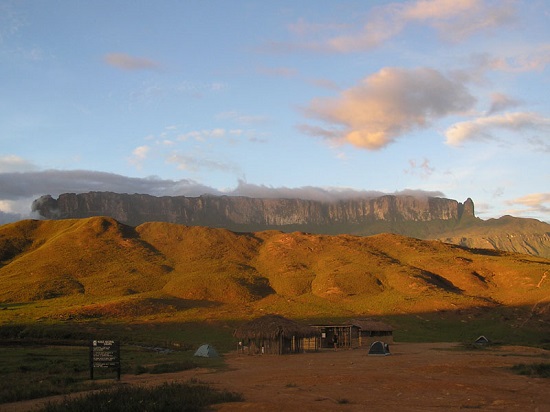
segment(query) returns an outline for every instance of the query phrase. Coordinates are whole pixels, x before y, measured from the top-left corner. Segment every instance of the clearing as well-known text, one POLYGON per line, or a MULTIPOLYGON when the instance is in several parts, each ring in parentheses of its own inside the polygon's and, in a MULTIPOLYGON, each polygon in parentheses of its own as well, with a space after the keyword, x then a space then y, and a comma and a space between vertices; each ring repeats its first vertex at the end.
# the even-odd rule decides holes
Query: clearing
MULTIPOLYGON (((161 375, 123 375, 120 384, 153 385, 165 382, 186 381, 192 378, 211 384, 215 388, 238 392, 244 394, 245 402, 214 405, 213 411, 308 411, 313 410, 336 411, 422 411, 471 409, 509 411, 550 411, 550 380, 518 375, 509 370, 514 364, 550 363, 550 351, 530 347, 506 346, 475 350, 465 350, 453 343, 396 343, 391 346, 392 355, 383 357, 368 356, 365 349, 329 351, 296 355, 248 355, 233 353, 225 355, 227 369, 218 371, 203 368, 161 375)), ((0 405, 0 411, 32 411, 54 397, 10 404, 0 405)))

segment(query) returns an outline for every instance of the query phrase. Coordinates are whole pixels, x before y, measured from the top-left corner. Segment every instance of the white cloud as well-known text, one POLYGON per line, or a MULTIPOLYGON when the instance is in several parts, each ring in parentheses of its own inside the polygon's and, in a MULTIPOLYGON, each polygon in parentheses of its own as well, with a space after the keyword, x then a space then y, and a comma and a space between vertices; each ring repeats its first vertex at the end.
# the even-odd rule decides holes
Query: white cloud
MULTIPOLYGON (((305 186, 296 188, 282 187, 274 187, 262 185, 251 184, 239 179, 238 186, 234 189, 224 194, 235 196, 243 196, 261 198, 276 198, 299 199, 327 202, 333 202, 341 200, 354 199, 364 199, 375 198, 389 194, 379 191, 368 191, 342 187, 323 187, 305 186)), ((444 197, 443 193, 436 191, 429 191, 406 189, 402 191, 391 193, 393 195, 399 195, 421 197, 444 197)))
POLYGON ((150 147, 145 145, 144 146, 140 146, 133 150, 133 152, 132 152, 135 157, 136 158, 140 160, 144 160, 147 156, 150 151, 150 147))
POLYGON ((499 115, 482 117, 472 120, 457 123, 448 128, 445 132, 446 139, 446 143, 453 146, 459 146, 467 141, 471 141, 491 139, 495 138, 494 133, 497 129, 513 131, 535 130, 544 131, 550 131, 550 118, 546 118, 536 113, 524 112, 515 112, 499 115))
POLYGON ((424 178, 432 175, 435 169, 430 165, 430 161, 428 159, 424 158, 420 163, 414 159, 409 159, 409 168, 404 171, 407 174, 415 175, 419 175, 424 178))
POLYGON ((109 65, 121 69, 130 71, 135 70, 146 70, 157 69, 161 66, 156 62, 146 58, 130 56, 130 55, 123 53, 109 53, 104 56, 104 61, 109 65))
MULTIPOLYGON (((224 139, 233 143, 236 141, 235 137, 242 137, 251 142, 257 142, 262 141, 262 134, 253 129, 249 129, 233 128, 229 129, 221 128, 216 128, 212 129, 206 129, 189 131, 184 133, 180 133, 175 139, 179 141, 187 141, 191 139, 203 143, 213 140, 217 140, 224 139)), ((242 119, 243 123, 249 122, 262 121, 259 119, 242 119)))
POLYGON ((288 30, 293 33, 300 36, 304 36, 313 34, 321 32, 332 31, 340 31, 349 27, 349 24, 329 23, 315 23, 306 21, 304 18, 300 18, 294 23, 288 24, 288 30))
POLYGON ((265 47, 271 51, 291 51, 302 50, 339 52, 343 53, 365 51, 379 46, 400 34, 409 26, 415 24, 422 24, 432 28, 444 39, 458 41, 482 31, 489 30, 505 26, 515 21, 517 12, 514 1, 508 0, 418 0, 411 2, 396 2, 373 8, 368 15, 368 19, 360 30, 356 30, 355 33, 329 37, 322 40, 308 40, 303 38, 320 35, 334 31, 342 32, 349 29, 349 25, 330 23, 311 23, 301 19, 296 23, 289 25, 289 31, 300 38, 294 43, 271 43, 265 47))
POLYGON ((317 79, 310 79, 309 83, 317 87, 318 87, 330 90, 338 90, 338 86, 337 85, 333 80, 323 78, 319 78, 317 79))
POLYGON ((194 140, 202 142, 212 138, 217 139, 225 137, 226 133, 226 130, 222 128, 215 128, 213 129, 207 129, 190 131, 182 134, 178 135, 177 140, 184 141, 190 139, 194 139, 194 140))
MULTIPOLYGON (((61 171, 56 169, 36 172, 8 173, 0 173, 0 224, 30 217, 32 201, 45 194, 56 197, 63 193, 83 193, 93 191, 102 191, 120 193, 137 193, 158 196, 185 196, 194 197, 206 194, 217 195, 244 196, 263 198, 296 198, 321 201, 334 201, 357 198, 374 198, 388 193, 376 191, 361 191, 350 188, 305 186, 297 188, 277 187, 250 184, 239 180, 236 189, 223 191, 200 184, 193 180, 185 179, 174 181, 156 177, 140 178, 133 178, 110 173, 84 170, 61 171)), ((187 162, 188 166, 200 168, 207 167, 232 168, 221 163, 200 161, 189 157, 179 156, 173 161, 187 162)), ((436 191, 406 190, 390 194, 397 195, 444 197, 443 193, 436 191)))
POLYGON ((489 30, 507 25, 515 21, 517 11, 513 1, 507 0, 492 1, 488 0, 465 0, 461 1, 451 0, 434 0, 432 1, 420 1, 416 4, 420 6, 420 11, 425 10, 425 14, 420 13, 416 19, 410 20, 425 21, 438 30, 439 34, 443 37, 455 41, 457 41, 473 35, 478 32, 489 30))
POLYGON ((521 47, 510 48, 503 53, 503 55, 487 58, 487 64, 491 69, 509 72, 519 72, 542 71, 550 64, 550 43, 543 43, 541 44, 529 44, 521 45, 521 47))
POLYGON ((504 94, 500 93, 493 93, 491 96, 491 106, 487 114, 489 115, 494 113, 503 111, 507 109, 516 107, 520 105, 520 101, 512 98, 504 94))
POLYGON ((140 170, 142 166, 144 161, 146 160, 151 149, 149 146, 145 145, 135 148, 132 152, 132 156, 129 161, 135 166, 140 170))
POLYGON ((521 214, 535 214, 544 215, 550 213, 550 193, 533 193, 522 197, 507 201, 506 203, 513 206, 518 205, 527 208, 527 212, 520 211, 516 211, 516 213, 521 214))
POLYGON ((270 119, 266 116, 262 115, 256 115, 244 114, 240 112, 236 111, 224 111, 215 116, 217 120, 229 120, 234 122, 238 124, 244 125, 261 124, 266 122, 270 119))
POLYGON ((36 166, 27 160, 20 157, 16 155, 7 155, 3 156, 0 156, 0 173, 16 172, 20 172, 36 170, 36 166))
POLYGON ((194 172, 202 170, 219 171, 238 173, 237 167, 226 162, 208 159, 201 157, 178 153, 172 153, 167 158, 167 162, 176 165, 177 169, 181 170, 194 171, 194 172))
POLYGON ((5 1, 0 3, 0 45, 7 39, 17 34, 20 30, 28 25, 26 19, 21 13, 17 11, 15 7, 15 3, 5 1))
POLYGON ((358 85, 343 91, 338 98, 319 98, 311 101, 305 112, 309 117, 317 118, 329 124, 328 128, 305 125, 299 126, 301 130, 309 134, 331 139, 337 139, 365 149, 376 150, 383 148, 404 134, 418 128, 428 127, 431 122, 447 115, 464 112, 472 107, 475 101, 463 84, 447 77, 437 70, 426 68, 411 69, 393 68, 385 68, 364 79, 358 85))
POLYGON ((142 193, 154 195, 199 195, 206 192, 213 194, 216 190, 205 186, 192 180, 184 179, 177 181, 162 179, 156 177, 142 178, 134 178, 110 173, 85 170, 71 170, 67 171, 57 170, 10 173, 0 173, 0 201, 16 201, 48 194, 56 196, 62 193, 80 193, 92 191, 108 191, 120 193, 142 193))
POLYGON ((259 73, 269 76, 280 77, 295 77, 298 73, 297 69, 289 67, 268 67, 262 66, 257 69, 259 73))
POLYGON ((306 124, 300 124, 296 126, 299 131, 310 136, 321 137, 326 139, 335 141, 341 138, 342 132, 335 127, 330 128, 328 129, 325 127, 314 126, 306 124))
POLYGON ((546 141, 544 138, 537 136, 527 137, 527 142, 531 145, 534 151, 541 152, 545 152, 550 153, 550 139, 546 138, 546 141))
POLYGON ((215 138, 223 138, 226 134, 226 133, 225 129, 219 128, 217 128, 210 131, 210 137, 215 138))
POLYGON ((203 97, 205 92, 221 92, 229 89, 228 84, 219 81, 203 82, 187 81, 187 80, 178 83, 173 89, 177 92, 186 94, 195 97, 199 98, 203 97))

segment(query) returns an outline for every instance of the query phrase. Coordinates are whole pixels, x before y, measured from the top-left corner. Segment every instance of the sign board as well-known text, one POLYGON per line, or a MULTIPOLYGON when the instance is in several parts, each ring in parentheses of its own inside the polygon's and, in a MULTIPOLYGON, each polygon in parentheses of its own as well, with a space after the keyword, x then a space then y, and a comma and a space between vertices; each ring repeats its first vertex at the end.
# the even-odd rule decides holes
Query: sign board
POLYGON ((110 340, 92 340, 90 343, 90 378, 93 379, 94 368, 116 369, 117 373, 117 379, 120 380, 120 345, 118 341, 110 340))

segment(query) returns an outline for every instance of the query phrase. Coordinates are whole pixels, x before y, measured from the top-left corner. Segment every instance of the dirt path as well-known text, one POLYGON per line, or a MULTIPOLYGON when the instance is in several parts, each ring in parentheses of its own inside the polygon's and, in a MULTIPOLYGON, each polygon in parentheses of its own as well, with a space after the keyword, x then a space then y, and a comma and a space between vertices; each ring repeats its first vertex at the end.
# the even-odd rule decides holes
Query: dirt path
MULTIPOLYGON (((246 402, 217 405, 213 409, 224 412, 239 411, 308 411, 312 410, 335 411, 443 411, 465 409, 550 412, 550 380, 517 375, 508 370, 513 364, 549 362, 550 351, 521 347, 506 347, 472 351, 452 350, 455 345, 446 343, 416 344, 401 343, 392 345, 392 355, 384 357, 367 356, 367 350, 344 350, 283 356, 253 356, 233 354, 227 355, 228 370, 218 371, 202 369, 162 375, 124 375, 121 381, 126 384, 159 384, 166 381, 186 381, 193 377, 217 388, 243 393, 246 402)), ((46 401, 44 399, 0 406, 2 412, 34 410, 46 401)))

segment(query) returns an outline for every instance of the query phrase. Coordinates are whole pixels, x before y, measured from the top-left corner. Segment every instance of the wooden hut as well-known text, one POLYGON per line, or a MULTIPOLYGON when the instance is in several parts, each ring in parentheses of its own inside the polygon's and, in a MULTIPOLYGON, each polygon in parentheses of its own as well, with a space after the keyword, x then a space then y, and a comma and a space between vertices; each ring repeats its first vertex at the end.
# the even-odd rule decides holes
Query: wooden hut
POLYGON ((360 348, 364 347, 369 348, 372 343, 376 341, 382 341, 385 343, 393 343, 393 328, 389 325, 383 322, 369 319, 353 319, 348 322, 336 324, 332 323, 316 325, 311 326, 315 328, 321 333, 318 344, 319 348, 334 348, 334 343, 336 340, 338 348, 360 348))
POLYGON ((311 342, 317 342, 320 332, 315 328, 301 325, 296 322, 278 315, 266 315, 244 324, 234 331, 234 335, 239 341, 239 350, 245 353, 254 354, 280 354, 299 353, 309 350, 317 350, 316 343, 311 347, 311 342))
POLYGON ((393 343, 393 327, 381 321, 369 319, 352 319, 352 324, 359 328, 359 346, 369 348, 371 344, 377 341, 381 341, 387 344, 393 343))

